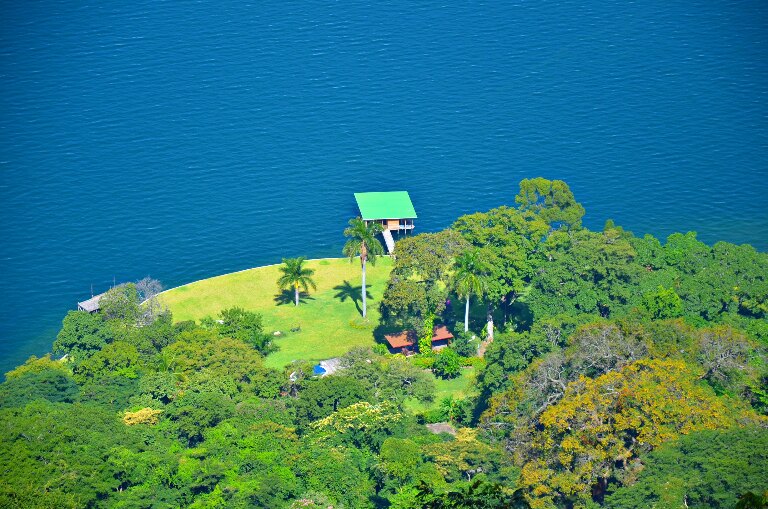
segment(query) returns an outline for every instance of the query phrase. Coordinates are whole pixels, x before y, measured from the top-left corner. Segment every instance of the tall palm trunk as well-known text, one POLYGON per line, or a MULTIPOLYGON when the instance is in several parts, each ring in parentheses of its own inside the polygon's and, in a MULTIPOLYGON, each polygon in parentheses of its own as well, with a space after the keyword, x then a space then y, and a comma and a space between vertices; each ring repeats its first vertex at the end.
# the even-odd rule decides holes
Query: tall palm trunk
POLYGON ((362 312, 363 318, 366 318, 367 311, 366 296, 366 262, 365 258, 361 258, 362 270, 362 312))
POLYGON ((362 313, 364 319, 367 315, 366 288, 366 273, 367 251, 367 245, 363 242, 360 248, 360 254, 362 270, 362 313))
POLYGON ((489 341, 493 341, 494 337, 493 326, 494 328, 493 317, 493 311, 491 303, 488 303, 487 312, 487 332, 489 341))
POLYGON ((470 294, 468 294, 466 300, 465 312, 464 331, 468 333, 469 308, 470 310, 470 294))
POLYGON ((299 288, 299 284, 297 281, 295 284, 295 306, 298 306, 299 304, 299 294, 300 296, 299 288))

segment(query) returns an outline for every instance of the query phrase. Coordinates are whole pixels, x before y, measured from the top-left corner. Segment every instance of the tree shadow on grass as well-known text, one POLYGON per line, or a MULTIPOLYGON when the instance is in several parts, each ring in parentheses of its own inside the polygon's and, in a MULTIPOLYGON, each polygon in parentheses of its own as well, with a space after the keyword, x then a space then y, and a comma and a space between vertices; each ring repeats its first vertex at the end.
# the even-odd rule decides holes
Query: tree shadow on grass
MULTIPOLYGON (((295 295, 293 290, 283 290, 275 296, 273 300, 278 305, 291 305, 295 304, 295 295)), ((310 300, 315 300, 315 298, 310 296, 307 292, 299 292, 299 303, 305 303, 310 300)))
POLYGON ((388 346, 385 336, 391 334, 397 334, 402 333, 405 329, 401 326, 389 323, 381 323, 375 327, 373 331, 373 334, 375 342, 383 345, 388 346))
MULTIPOLYGON (((358 313, 362 316, 362 309, 360 305, 362 301, 362 286, 353 286, 346 280, 341 284, 332 288, 338 292, 333 296, 342 302, 346 302, 348 299, 353 301, 358 313)), ((366 288, 366 296, 367 300, 374 300, 371 294, 366 288)))

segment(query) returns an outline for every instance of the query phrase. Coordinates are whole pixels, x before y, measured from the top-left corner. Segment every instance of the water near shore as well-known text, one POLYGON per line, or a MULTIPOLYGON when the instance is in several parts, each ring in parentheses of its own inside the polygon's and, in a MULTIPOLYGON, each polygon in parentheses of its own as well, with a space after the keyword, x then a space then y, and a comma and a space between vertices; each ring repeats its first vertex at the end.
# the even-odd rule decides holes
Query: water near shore
POLYGON ((664 237, 676 230, 695 230, 708 243, 721 239, 768 249, 768 102, 768 4, 761 2, 485 2, 456 6, 402 2, 102 2, 4 2, 0 50, 0 370, 6 371, 29 355, 47 352, 63 316, 76 302, 117 282, 152 276, 171 286, 221 273, 279 261, 282 256, 339 256, 345 221, 355 213, 354 191, 408 189, 418 212, 417 232, 446 227, 460 214, 512 203, 519 179, 538 175, 566 180, 587 209, 586 225, 598 229, 609 216, 632 231, 664 237))

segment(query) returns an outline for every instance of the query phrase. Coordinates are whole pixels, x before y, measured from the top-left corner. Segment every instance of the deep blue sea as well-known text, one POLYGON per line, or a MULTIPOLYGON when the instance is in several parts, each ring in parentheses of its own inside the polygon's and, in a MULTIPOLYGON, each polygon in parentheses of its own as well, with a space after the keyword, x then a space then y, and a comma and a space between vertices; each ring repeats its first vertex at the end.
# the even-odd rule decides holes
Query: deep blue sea
POLYGON ((0 370, 6 371, 32 354, 47 353, 66 310, 113 283, 153 276, 169 286, 296 256, 340 256, 345 222, 356 213, 353 191, 409 190, 418 213, 417 230, 430 231, 448 226, 458 215, 513 202, 519 179, 538 176, 566 180, 586 209, 585 225, 599 229, 608 217, 636 233, 665 237, 673 232, 694 230, 707 244, 722 240, 768 249, 768 2, 717 0, 441 2, 348 1, 331 2, 131 1, 26 1, 0 3, 0 370))

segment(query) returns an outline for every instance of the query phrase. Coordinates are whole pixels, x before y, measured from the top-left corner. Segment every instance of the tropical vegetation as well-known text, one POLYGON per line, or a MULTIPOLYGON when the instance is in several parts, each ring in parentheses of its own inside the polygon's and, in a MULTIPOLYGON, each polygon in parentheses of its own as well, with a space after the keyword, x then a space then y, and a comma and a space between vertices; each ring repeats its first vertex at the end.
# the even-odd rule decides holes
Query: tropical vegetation
MULTIPOLYGON (((371 275, 370 297, 378 304, 366 313, 364 297, 370 289, 351 277, 348 262, 300 260, 318 288, 296 308, 297 271, 281 271, 278 266, 195 284, 158 295, 156 283, 128 284, 109 291, 100 313, 69 312, 48 354, 9 371, 0 390, 0 507, 29 507, 512 508, 763 507, 768 494, 768 257, 747 245, 700 243, 694 233, 673 234, 663 242, 649 235, 638 237, 609 221, 600 232, 582 227, 583 209, 565 183, 538 178, 523 181, 510 206, 462 216, 447 230, 406 237, 371 275), (428 339, 416 355, 389 352, 383 334, 404 329, 428 339), (456 335, 450 346, 432 353, 430 336, 436 324, 444 325, 456 335), (275 280, 290 272, 288 300, 273 291, 275 280), (333 355, 334 372, 316 376, 316 363, 333 355), (299 317, 298 331, 283 330, 299 317)), ((353 219, 345 255, 364 261, 375 257, 376 228, 353 219)))

